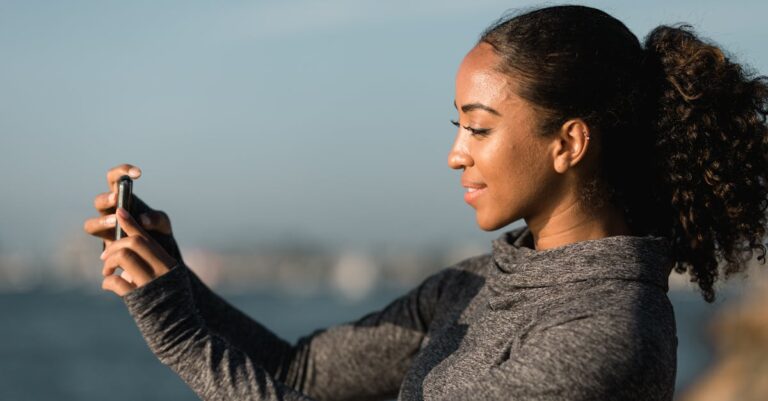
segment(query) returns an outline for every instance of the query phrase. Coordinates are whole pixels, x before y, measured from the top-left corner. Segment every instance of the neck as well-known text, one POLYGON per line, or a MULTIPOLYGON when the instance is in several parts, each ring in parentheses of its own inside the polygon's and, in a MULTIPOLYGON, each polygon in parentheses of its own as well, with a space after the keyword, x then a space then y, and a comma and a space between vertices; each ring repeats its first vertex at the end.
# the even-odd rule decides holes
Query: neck
POLYGON ((533 237, 536 251, 557 247, 576 242, 594 239, 598 239, 618 235, 633 235, 630 230, 620 210, 612 205, 607 205, 601 209, 589 212, 580 207, 575 200, 557 208, 547 216, 525 219, 533 237))

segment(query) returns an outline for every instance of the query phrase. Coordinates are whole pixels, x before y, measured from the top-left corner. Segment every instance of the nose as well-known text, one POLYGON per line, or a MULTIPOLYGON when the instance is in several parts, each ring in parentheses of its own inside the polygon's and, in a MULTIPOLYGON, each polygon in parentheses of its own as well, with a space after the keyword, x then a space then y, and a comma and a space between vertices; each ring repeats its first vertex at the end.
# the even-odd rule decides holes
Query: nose
POLYGON ((456 137, 453 145, 448 155, 448 164, 451 169, 464 169, 473 165, 473 161, 470 155, 466 141, 463 140, 460 130, 456 137))

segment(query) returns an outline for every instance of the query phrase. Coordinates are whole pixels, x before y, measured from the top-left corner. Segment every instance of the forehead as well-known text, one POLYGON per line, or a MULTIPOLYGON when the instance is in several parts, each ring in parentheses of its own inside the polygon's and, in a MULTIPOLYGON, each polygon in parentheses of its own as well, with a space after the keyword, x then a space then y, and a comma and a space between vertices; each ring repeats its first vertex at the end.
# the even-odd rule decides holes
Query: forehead
POLYGON ((509 102, 516 99, 512 90, 513 86, 513 79, 495 69, 500 59, 491 46, 486 43, 480 43, 468 52, 459 67, 456 77, 456 102, 462 104, 478 102, 489 105, 495 108, 501 108, 505 105, 510 106, 509 102))

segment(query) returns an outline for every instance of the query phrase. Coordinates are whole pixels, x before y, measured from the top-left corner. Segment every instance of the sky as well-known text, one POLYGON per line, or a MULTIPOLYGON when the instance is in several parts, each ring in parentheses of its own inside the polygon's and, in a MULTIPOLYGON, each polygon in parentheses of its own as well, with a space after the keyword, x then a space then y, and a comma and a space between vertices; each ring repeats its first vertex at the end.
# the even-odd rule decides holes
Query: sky
MULTIPOLYGON (((145 174, 134 185, 135 193, 152 206, 168 213, 181 246, 214 247, 298 240, 340 246, 424 246, 460 243, 486 244, 520 222, 492 233, 478 228, 472 207, 464 203, 459 171, 449 169, 446 157, 455 136, 453 99, 455 74, 460 61, 486 27, 509 10, 562 3, 506 1, 228 1, 0 1, 0 251, 51 255, 59 242, 85 235, 82 221, 94 215, 93 196, 106 190, 106 170, 120 163, 138 164, 145 174)), ((715 41, 737 60, 764 74, 768 71, 767 28, 768 2, 676 1, 599 1, 574 3, 599 7, 624 22, 641 40, 656 25, 688 21, 703 36, 715 41)))

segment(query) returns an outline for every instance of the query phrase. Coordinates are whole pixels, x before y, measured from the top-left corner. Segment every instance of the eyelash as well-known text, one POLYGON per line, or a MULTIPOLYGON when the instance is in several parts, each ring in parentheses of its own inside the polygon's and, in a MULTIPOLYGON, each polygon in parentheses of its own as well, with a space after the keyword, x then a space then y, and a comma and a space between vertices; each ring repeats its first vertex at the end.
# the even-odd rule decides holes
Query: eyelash
POLYGON ((466 126, 461 126, 458 121, 454 120, 449 121, 454 125, 454 126, 463 128, 471 132, 473 134, 471 135, 476 135, 485 136, 489 134, 491 130, 486 128, 484 129, 479 129, 473 128, 466 126))

